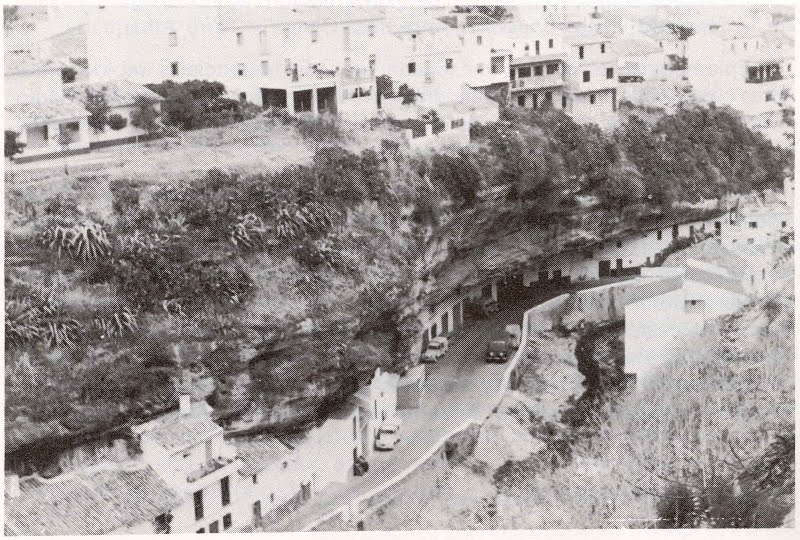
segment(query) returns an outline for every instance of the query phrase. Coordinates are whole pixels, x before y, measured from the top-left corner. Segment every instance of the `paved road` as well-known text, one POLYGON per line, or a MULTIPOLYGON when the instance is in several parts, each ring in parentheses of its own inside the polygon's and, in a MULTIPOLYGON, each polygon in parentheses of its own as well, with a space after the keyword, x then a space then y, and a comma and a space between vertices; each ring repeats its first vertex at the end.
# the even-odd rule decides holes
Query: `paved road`
POLYGON ((449 351, 435 364, 428 364, 429 374, 425 384, 425 395, 420 408, 397 411, 403 421, 401 441, 394 450, 387 452, 374 452, 369 461, 369 470, 363 477, 353 477, 348 483, 332 485, 284 520, 270 525, 266 530, 275 531, 299 530, 310 523, 396 476, 420 458, 445 435, 471 419, 482 421, 493 409, 506 364, 486 364, 484 356, 488 339, 494 332, 503 332, 506 324, 521 324, 524 311, 535 304, 531 301, 517 306, 508 306, 488 319, 477 321, 451 340, 449 351))

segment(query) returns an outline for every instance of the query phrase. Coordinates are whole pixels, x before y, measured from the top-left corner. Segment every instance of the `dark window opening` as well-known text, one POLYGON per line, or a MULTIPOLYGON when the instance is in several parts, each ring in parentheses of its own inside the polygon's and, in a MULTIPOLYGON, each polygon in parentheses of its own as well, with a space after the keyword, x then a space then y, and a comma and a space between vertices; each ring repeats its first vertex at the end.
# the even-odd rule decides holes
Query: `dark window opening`
POLYGON ((221 498, 222 506, 226 506, 231 503, 230 486, 230 477, 225 477, 221 479, 221 498))
POLYGON ((202 519, 204 515, 203 498, 203 494, 202 490, 201 490, 194 493, 194 499, 195 519, 197 520, 202 519))

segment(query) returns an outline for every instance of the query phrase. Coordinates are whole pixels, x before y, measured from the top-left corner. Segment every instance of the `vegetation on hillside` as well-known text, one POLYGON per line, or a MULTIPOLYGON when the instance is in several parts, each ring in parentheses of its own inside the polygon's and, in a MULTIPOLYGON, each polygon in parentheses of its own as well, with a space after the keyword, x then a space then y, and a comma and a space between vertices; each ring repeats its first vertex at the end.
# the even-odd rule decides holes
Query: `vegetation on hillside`
MULTIPOLYGON (((634 142, 624 128, 611 137, 594 126, 580 126, 562 113, 507 113, 502 122, 475 127, 471 146, 409 157, 390 139, 372 148, 352 149, 339 121, 265 118, 259 122, 285 123, 315 149, 307 161, 271 170, 257 166, 238 172, 215 169, 177 179, 155 171, 152 177, 117 175, 108 187, 100 178, 75 178, 85 193, 49 197, 37 202, 12 194, 6 239, 12 265, 6 271, 6 372, 25 374, 7 378, 7 449, 54 441, 149 416, 174 405, 177 390, 186 385, 186 373, 224 422, 250 417, 258 403, 270 410, 281 403, 347 392, 378 365, 396 370, 411 361, 410 351, 419 331, 416 317, 430 299, 462 284, 459 280, 437 281, 447 270, 479 280, 486 269, 461 262, 518 230, 594 227, 599 235, 609 223, 619 224, 669 210, 671 201, 702 197, 705 176, 719 174, 719 189, 742 190, 778 185, 785 157, 745 130, 728 113, 701 109, 684 111, 648 129, 634 142), (676 187, 651 171, 646 152, 661 145, 696 164, 667 170, 681 180, 676 187), (704 115, 714 121, 716 135, 681 144, 677 126, 689 125, 704 115), (446 246, 447 258, 436 266, 425 254, 432 245, 446 246), (489 188, 502 188, 498 200, 484 198, 489 188), (723 166, 728 152, 741 152, 731 166, 723 166), (110 198, 108 210, 91 197, 110 198), (589 211, 594 219, 581 223, 589 211)), ((217 122, 215 109, 199 105, 217 100, 222 89, 206 82, 154 89, 169 97, 162 112, 169 122, 187 129, 217 122)))

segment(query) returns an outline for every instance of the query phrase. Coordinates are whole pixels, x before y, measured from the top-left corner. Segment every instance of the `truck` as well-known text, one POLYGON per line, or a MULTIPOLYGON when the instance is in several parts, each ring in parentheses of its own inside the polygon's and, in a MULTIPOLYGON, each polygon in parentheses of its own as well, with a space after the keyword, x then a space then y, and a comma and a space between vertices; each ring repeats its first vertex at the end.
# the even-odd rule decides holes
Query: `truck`
POLYGON ((486 359, 486 363, 503 363, 508 360, 509 344, 505 339, 490 340, 487 346, 486 359))
POLYGON ((379 450, 393 450, 400 439, 400 433, 401 419, 394 417, 392 417, 383 422, 379 430, 378 435, 375 441, 375 448, 379 450))
POLYGON ((426 349, 420 361, 434 363, 444 355, 448 348, 448 342, 447 338, 443 336, 439 336, 429 341, 426 349))

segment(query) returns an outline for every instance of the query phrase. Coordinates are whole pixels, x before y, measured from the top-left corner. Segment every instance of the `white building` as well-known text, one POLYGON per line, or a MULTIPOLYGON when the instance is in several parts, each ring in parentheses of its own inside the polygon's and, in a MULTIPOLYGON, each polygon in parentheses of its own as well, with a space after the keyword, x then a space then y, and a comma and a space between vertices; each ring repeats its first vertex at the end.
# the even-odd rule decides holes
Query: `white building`
POLYGON ((312 471, 302 462, 298 462, 296 452, 280 440, 268 435, 262 435, 247 439, 240 438, 235 441, 237 454, 243 465, 239 472, 242 477, 241 484, 235 503, 235 522, 241 526, 257 529, 274 521, 279 521, 309 499, 311 495, 312 471))
POLYGON ((605 127, 612 124, 616 121, 617 99, 617 78, 616 74, 617 56, 611 48, 611 39, 606 37, 595 31, 568 32, 563 38, 567 51, 565 62, 566 99, 564 108, 576 121, 582 123, 593 122, 605 127))
POLYGON ((793 74, 792 67, 793 51, 791 47, 778 41, 765 39, 763 31, 742 25, 715 26, 701 30, 687 40, 686 51, 688 62, 687 74, 692 85, 694 95, 701 101, 723 105, 729 105, 751 117, 765 114, 779 123, 783 103, 793 86, 793 74))
POLYGON ((381 371, 377 367, 374 376, 368 385, 363 387, 353 395, 351 402, 359 407, 362 433, 361 437, 363 446, 362 455, 367 458, 374 452, 374 443, 378 436, 382 423, 394 416, 397 410, 397 388, 400 379, 399 375, 381 371))
POLYGON ((153 109, 160 112, 162 97, 141 85, 125 80, 98 83, 75 83, 63 85, 64 96, 86 107, 90 94, 103 96, 108 106, 107 118, 117 115, 125 121, 125 125, 119 129, 107 124, 98 130, 89 126, 90 136, 90 146, 93 148, 134 141, 149 134, 144 129, 133 125, 133 114, 136 108, 137 99, 142 99, 152 104, 153 109))
POLYGON ((636 374, 638 383, 644 382, 672 351, 676 351, 684 339, 701 331, 707 321, 735 312, 747 302, 748 298, 740 282, 720 267, 688 258, 682 268, 664 267, 643 269, 642 277, 637 279, 640 283, 634 299, 625 305, 625 372, 636 374))
POLYGON ((617 78, 622 83, 636 83, 646 81, 658 81, 664 77, 664 59, 662 50, 654 40, 642 38, 624 37, 613 41, 612 48, 617 57, 617 78))
POLYGON ((510 7, 515 21, 538 23, 542 22, 566 28, 578 28, 596 25, 602 16, 603 12, 602 6, 575 4, 558 4, 556 5, 515 5, 510 7))
POLYGON ((138 462, 113 463, 108 462, 78 471, 61 474, 53 478, 45 478, 35 475, 20 479, 15 475, 5 476, 4 534, 8 536, 56 536, 142 534, 161 534, 175 531, 169 515, 184 502, 177 491, 166 483, 152 467, 138 462))
POLYGON ((234 521, 234 500, 241 496, 241 461, 237 459, 235 448, 223 439, 223 429, 210 419, 211 407, 204 402, 191 405, 188 396, 181 396, 180 409, 133 428, 134 433, 138 435, 143 461, 151 466, 158 474, 185 502, 173 511, 171 525, 174 532, 215 533, 239 528, 243 525, 234 521))
POLYGON ((729 226, 725 228, 721 237, 724 246, 731 246, 744 244, 751 245, 765 244, 778 240, 793 227, 793 210, 789 205, 779 202, 768 204, 763 204, 755 202, 738 208, 730 217, 729 226))

